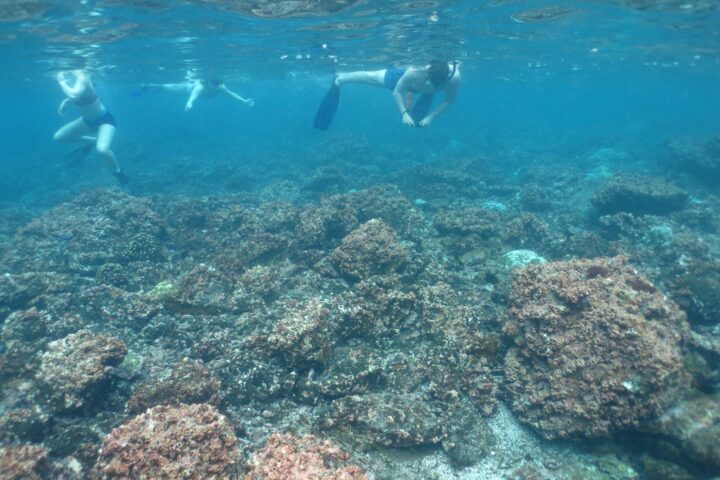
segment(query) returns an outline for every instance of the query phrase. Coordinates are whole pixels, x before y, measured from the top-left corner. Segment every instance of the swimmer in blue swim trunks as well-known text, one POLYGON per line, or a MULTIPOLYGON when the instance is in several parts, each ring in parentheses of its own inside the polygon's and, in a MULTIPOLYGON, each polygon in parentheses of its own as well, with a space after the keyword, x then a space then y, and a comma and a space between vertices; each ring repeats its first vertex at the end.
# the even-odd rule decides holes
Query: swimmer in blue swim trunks
POLYGON ((459 62, 433 61, 428 65, 421 67, 395 68, 373 71, 362 71, 338 74, 315 117, 315 127, 324 130, 328 128, 337 108, 340 88, 346 84, 355 83, 372 85, 390 89, 404 124, 413 127, 427 127, 441 114, 451 106, 457 95, 461 79, 459 62), (434 94, 444 90, 444 101, 435 109, 431 111, 434 94))
POLYGON ((58 142, 83 142, 85 145, 73 152, 73 156, 81 158, 89 153, 93 148, 113 166, 115 175, 122 184, 126 183, 129 179, 121 169, 113 152, 110 148, 116 129, 116 122, 114 117, 98 98, 92 80, 86 72, 76 69, 72 74, 74 81, 72 87, 69 83, 69 74, 63 71, 57 75, 57 80, 67 98, 63 100, 58 109, 58 114, 64 116, 68 104, 74 105, 79 111, 81 116, 60 128, 54 135, 54 140, 58 142))

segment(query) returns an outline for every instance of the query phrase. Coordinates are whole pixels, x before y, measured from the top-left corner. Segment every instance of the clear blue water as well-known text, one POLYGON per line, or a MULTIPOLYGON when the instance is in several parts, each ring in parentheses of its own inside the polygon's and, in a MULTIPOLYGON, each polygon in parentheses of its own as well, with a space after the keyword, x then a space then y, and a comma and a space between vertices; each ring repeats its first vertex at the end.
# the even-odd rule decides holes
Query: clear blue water
MULTIPOLYGON (((51 165, 67 151, 52 142, 52 133, 65 122, 54 113, 63 95, 52 77, 61 69, 84 68, 93 73, 101 97, 120 123, 113 149, 131 176, 171 166, 182 158, 202 165, 219 161, 240 164, 270 155, 293 156, 300 163, 325 141, 345 136, 359 136, 379 149, 397 145, 420 162, 431 153, 441 154, 451 141, 487 155, 521 146, 574 158, 590 148, 611 145, 631 151, 636 158, 651 155, 670 137, 712 133, 720 119, 720 92, 716 86, 720 67, 720 17, 715 2, 548 2, 382 2, 227 2, 107 1, 69 2, 9 2, 0 13, 10 17, 0 25, 0 62, 4 65, 0 141, 4 182, 28 186, 0 194, 4 200, 72 186, 75 178, 89 172, 59 172, 51 165), (402 126, 388 92, 363 86, 344 89, 341 107, 329 133, 311 130, 312 116, 334 72, 423 63, 442 56, 462 61, 463 85, 456 105, 428 130, 412 130, 402 126), (178 82, 188 77, 223 76, 230 88, 257 101, 253 110, 218 98, 199 103, 193 112, 183 112, 184 96, 163 93, 134 99, 129 93, 142 82, 178 82), (270 18, 274 12, 296 14, 270 18)), ((110 183, 114 180, 107 176, 96 181, 110 183)), ((103 176, 103 171, 95 171, 87 177, 103 176)))

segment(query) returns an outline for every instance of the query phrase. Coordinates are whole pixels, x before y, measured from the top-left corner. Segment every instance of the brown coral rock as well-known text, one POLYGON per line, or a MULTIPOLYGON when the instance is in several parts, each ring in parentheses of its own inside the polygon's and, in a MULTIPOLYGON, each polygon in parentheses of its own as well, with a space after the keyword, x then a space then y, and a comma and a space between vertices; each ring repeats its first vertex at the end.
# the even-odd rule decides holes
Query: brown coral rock
POLYGON ((59 411, 73 410, 84 406, 95 398, 97 394, 109 380, 109 375, 113 368, 121 363, 127 352, 127 348, 123 342, 115 338, 102 335, 96 335, 87 330, 81 330, 62 339, 49 343, 47 351, 43 355, 37 378, 41 384, 43 393, 53 408, 59 411))
POLYGON ((250 472, 245 476, 245 480, 368 480, 367 476, 358 466, 346 466, 350 456, 334 444, 327 440, 322 440, 310 435, 301 438, 290 434, 280 434, 276 433, 269 438, 265 447, 254 455, 250 463, 250 472))
POLYGON ((28 445, 12 445, 0 448, 0 480, 39 480, 43 478, 47 478, 48 470, 48 452, 46 448, 40 446, 28 445))
POLYGON ((409 263, 410 257, 406 248, 398 242, 397 237, 393 229, 379 219, 373 219, 361 225, 344 238, 340 246, 330 255, 329 259, 342 274, 351 279, 356 280, 365 279, 373 275, 393 273, 400 270, 409 263))
POLYGON ((160 406, 153 408, 115 429, 104 438, 99 458, 91 473, 92 479, 135 479, 139 478, 156 479, 239 479, 237 467, 237 440, 227 419, 212 406, 204 404, 176 407, 160 406))
POLYGON ((688 384, 688 376, 684 369, 682 348, 689 331, 684 314, 649 282, 624 265, 621 258, 611 259, 579 260, 530 266, 516 273, 505 330, 515 341, 505 357, 506 387, 511 397, 513 410, 548 439, 581 435, 590 437, 605 436, 619 430, 633 428, 661 413, 688 384))
POLYGON ((140 413, 151 407, 158 405, 173 405, 201 403, 206 403, 217 405, 219 401, 220 382, 201 362, 182 360, 173 369, 171 376, 159 382, 155 379, 151 379, 137 387, 127 404, 128 410, 132 413, 140 413))

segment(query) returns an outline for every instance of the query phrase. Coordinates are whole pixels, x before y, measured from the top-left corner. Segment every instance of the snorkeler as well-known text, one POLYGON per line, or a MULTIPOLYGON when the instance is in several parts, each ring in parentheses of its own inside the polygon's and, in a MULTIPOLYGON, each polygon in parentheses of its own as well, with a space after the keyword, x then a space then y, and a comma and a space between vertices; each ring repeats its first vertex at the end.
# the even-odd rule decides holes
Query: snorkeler
POLYGON ((209 80, 198 80, 181 83, 171 84, 144 84, 138 93, 142 93, 149 90, 158 89, 174 92, 188 93, 189 97, 185 106, 185 110, 188 111, 192 109, 197 98, 207 98, 214 97, 217 93, 221 92, 250 107, 254 107, 254 100, 249 98, 244 98, 228 88, 222 80, 215 79, 209 80))
POLYGON ((400 112, 404 124, 413 127, 428 127, 435 118, 451 106, 457 94, 461 79, 458 62, 433 61, 429 65, 422 67, 395 68, 373 71, 362 71, 338 74, 315 115, 314 127, 323 130, 327 130, 335 115, 339 101, 340 87, 345 84, 356 83, 378 86, 392 90, 395 103, 400 112), (444 101, 435 110, 429 113, 433 102, 434 94, 445 90, 444 101), (416 101, 412 100, 415 94, 419 95, 416 101))
POLYGON ((115 168, 113 173, 121 184, 127 183, 130 179, 121 169, 113 152, 110 148, 116 129, 116 123, 115 119, 108 109, 103 105, 96 93, 92 80, 86 72, 80 70, 76 70, 71 73, 75 77, 73 86, 69 85, 66 71, 57 74, 57 80, 67 98, 62 101, 58 109, 58 115, 64 116, 66 108, 69 103, 75 106, 80 112, 81 116, 60 128, 54 135, 54 140, 58 142, 83 142, 86 144, 71 153, 67 158, 76 163, 87 155, 93 148, 115 168))

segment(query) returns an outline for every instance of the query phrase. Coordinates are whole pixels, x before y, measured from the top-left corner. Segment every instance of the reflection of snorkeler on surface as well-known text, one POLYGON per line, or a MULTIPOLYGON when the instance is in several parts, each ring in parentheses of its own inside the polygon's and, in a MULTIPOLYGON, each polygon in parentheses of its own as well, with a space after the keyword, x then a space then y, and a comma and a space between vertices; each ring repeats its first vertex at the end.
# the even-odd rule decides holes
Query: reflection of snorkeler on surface
POLYGON ((222 92, 235 99, 251 107, 254 106, 254 101, 249 98, 244 98, 229 89, 222 80, 215 79, 209 80, 199 80, 173 84, 144 84, 138 93, 159 89, 173 92, 188 93, 189 97, 185 106, 185 110, 188 111, 193 108, 195 101, 199 98, 207 98, 214 97, 218 92, 222 92))
POLYGON ((339 102, 339 92, 342 85, 350 83, 358 83, 383 87, 392 90, 395 103, 401 113, 403 124, 413 127, 428 127, 435 118, 450 107, 456 97, 461 79, 458 62, 434 61, 423 67, 395 68, 373 71, 362 71, 338 74, 320 106, 316 114, 314 126, 322 130, 327 130, 334 116, 339 102), (444 102, 430 114, 434 94, 445 89, 444 102), (413 104, 413 94, 419 94, 419 98, 413 104))
POLYGON ((125 173, 121 170, 114 154, 110 148, 116 129, 115 118, 102 103, 96 94, 94 85, 89 75, 80 69, 72 72, 74 79, 74 83, 72 87, 68 83, 67 75, 64 71, 57 75, 57 80, 67 98, 62 101, 58 109, 58 114, 64 116, 68 103, 73 104, 80 112, 81 116, 60 128, 54 135, 54 140, 58 142, 73 142, 78 141, 85 142, 85 145, 74 151, 68 156, 73 162, 77 162, 85 156, 95 147, 98 153, 113 165, 115 175, 122 184, 126 183, 129 179, 125 173))

